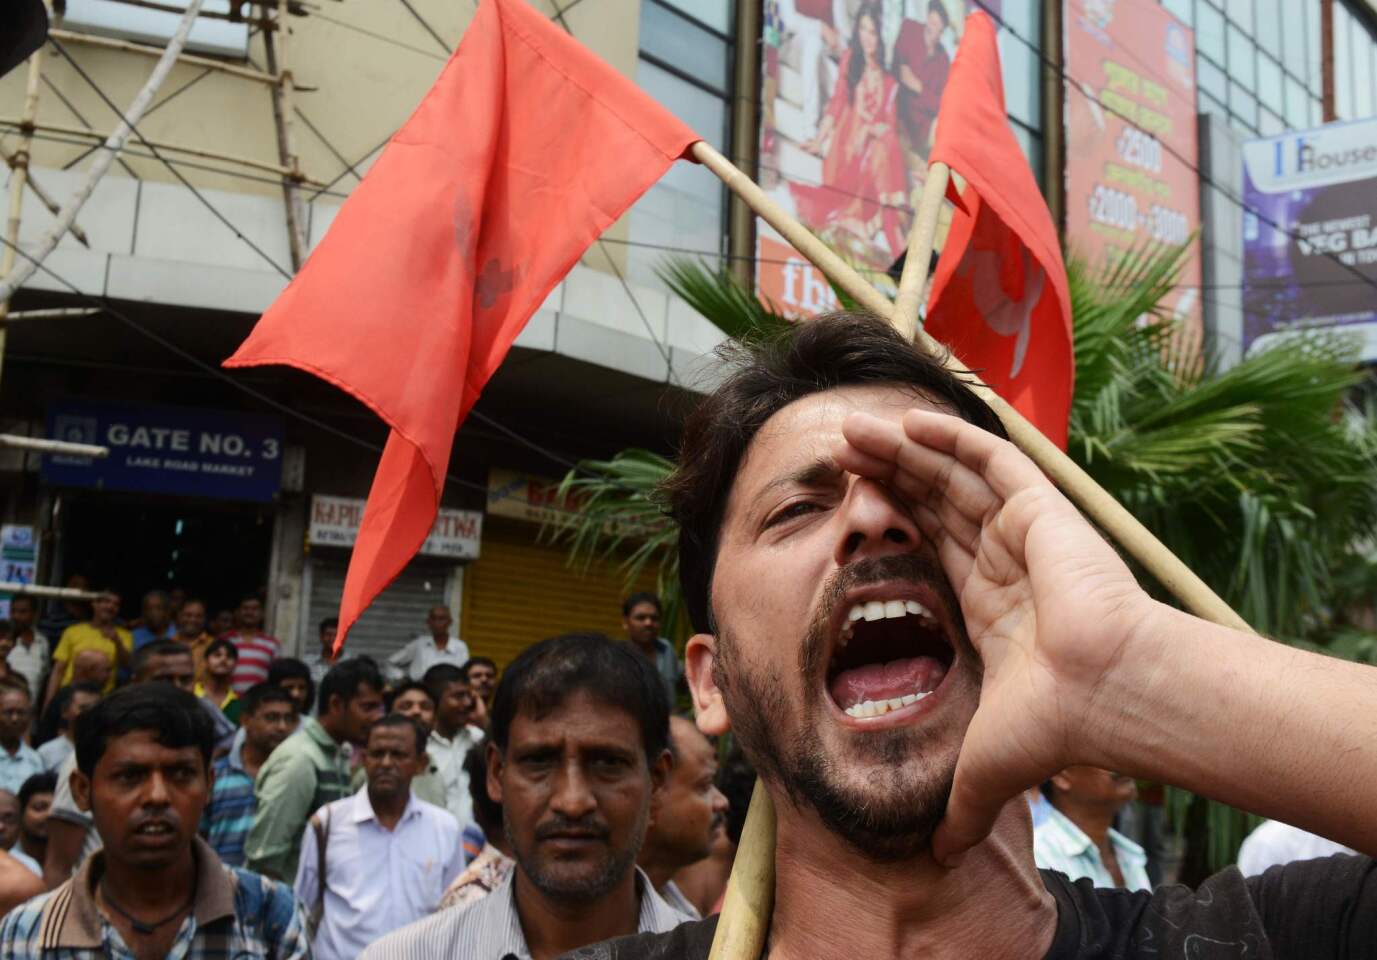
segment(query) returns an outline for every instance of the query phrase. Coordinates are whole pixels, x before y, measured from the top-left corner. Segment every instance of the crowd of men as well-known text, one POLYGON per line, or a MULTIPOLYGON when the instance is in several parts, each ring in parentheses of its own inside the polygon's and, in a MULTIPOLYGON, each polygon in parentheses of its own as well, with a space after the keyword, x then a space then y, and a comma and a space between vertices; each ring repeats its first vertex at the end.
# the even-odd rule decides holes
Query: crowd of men
POLYGON ((775 910, 767 952, 787 956, 1044 956, 1052 960, 1197 954, 1202 943, 1231 956, 1367 957, 1377 939, 1377 868, 1349 848, 1376 849, 1373 671, 1199 622, 1146 596, 1117 556, 1010 443, 991 414, 948 373, 873 318, 838 314, 753 348, 685 426, 685 455, 665 494, 680 528, 680 575, 693 628, 682 659, 661 633, 661 603, 652 593, 629 596, 622 609, 625 640, 572 632, 534 642, 505 667, 469 653, 443 606, 385 661, 335 654, 336 622, 321 623, 318 648, 296 660, 263 630, 262 601, 248 596, 216 633, 200 600, 149 592, 135 621, 123 625, 116 591, 48 612, 59 641, 50 651, 32 597, 15 597, 0 643, 0 957, 530 958, 588 955, 627 960, 707 957, 757 772, 777 811, 775 910), (1164 882, 1164 864, 1118 829, 1139 782, 1125 769, 1273 816, 1244 846, 1245 867, 1209 878, 1198 893, 1164 882))
MULTIPOLYGON (((246 596, 221 635, 210 635, 202 601, 155 591, 144 596, 138 619, 121 623, 119 593, 102 589, 90 603, 63 602, 40 622, 33 597, 17 596, 0 637, 0 851, 0 909, 11 911, 8 930, 43 951, 42 917, 77 900, 96 943, 115 933, 136 956, 157 955, 202 936, 210 892, 236 900, 230 935, 234 943, 267 945, 275 956, 358 957, 368 946, 390 950, 388 935, 427 917, 458 915, 488 894, 535 877, 531 897, 548 897, 551 909, 520 929, 559 952, 591 942, 599 928, 555 923, 556 914, 613 894, 654 916, 656 931, 712 911, 722 898, 750 786, 736 785, 737 815, 729 825, 727 800, 717 786, 717 747, 671 707, 683 691, 682 664, 660 633, 660 599, 636 593, 624 603, 625 642, 579 633, 535 645, 507 669, 501 689, 495 661, 470 655, 444 606, 430 610, 424 632, 383 660, 335 655, 336 620, 320 623, 317 647, 294 659, 264 630, 261 600, 246 596), (98 798, 118 795, 120 815, 100 811, 98 798), (238 914, 243 899, 251 899, 255 922, 238 914), (531 759, 532 743, 557 752, 531 759), (581 730, 575 718, 608 720, 581 730)), ((737 779, 754 777, 738 762, 737 779)))

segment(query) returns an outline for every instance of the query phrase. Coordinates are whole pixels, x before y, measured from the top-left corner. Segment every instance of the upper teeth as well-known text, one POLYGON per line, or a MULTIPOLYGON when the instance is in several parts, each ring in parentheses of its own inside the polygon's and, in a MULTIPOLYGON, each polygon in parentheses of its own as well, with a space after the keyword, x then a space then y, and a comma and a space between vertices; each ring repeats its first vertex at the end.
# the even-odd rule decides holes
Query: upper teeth
POLYGON ((922 604, 913 600, 892 600, 886 601, 874 600, 853 605, 850 609, 841 629, 839 646, 844 646, 852 637, 855 623, 863 619, 867 621, 898 618, 908 615, 916 615, 931 620, 935 619, 930 611, 922 604))

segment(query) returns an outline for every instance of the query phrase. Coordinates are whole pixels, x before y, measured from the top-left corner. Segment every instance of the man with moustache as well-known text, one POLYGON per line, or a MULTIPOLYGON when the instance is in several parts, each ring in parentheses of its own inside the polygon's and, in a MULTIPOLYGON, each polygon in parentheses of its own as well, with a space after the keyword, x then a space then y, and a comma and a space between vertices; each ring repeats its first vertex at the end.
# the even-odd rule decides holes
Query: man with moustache
POLYGON ((713 842, 721 830, 728 804, 725 797, 716 787, 717 760, 714 748, 689 718, 672 716, 670 722, 670 748, 673 766, 665 787, 660 796, 653 826, 648 831, 638 859, 638 864, 669 904, 681 912, 697 919, 700 912, 687 898, 672 878, 679 871, 709 857, 713 842))
POLYGON ((1131 777, 1096 767, 1071 766, 1052 777, 1041 789, 1049 802, 1045 817, 1034 829, 1034 855, 1039 868, 1059 871, 1073 880, 1086 876, 1096 887, 1121 887, 1133 890, 1149 890, 1152 886, 1147 873, 1147 853, 1141 846, 1112 827, 1119 810, 1136 798, 1136 781, 1131 777))
MULTIPOLYGON (((680 530, 680 576, 696 633, 687 644, 687 668, 701 730, 714 735, 732 729, 771 795, 778 819, 774 898, 767 948, 770 958, 955 957, 1133 958, 1183 956, 1366 957, 1377 940, 1377 873, 1368 857, 1340 857, 1288 865, 1248 881, 1231 868, 1194 891, 1175 885, 1153 893, 1102 890, 1036 869, 1025 790, 1075 763, 1098 766, 1180 786, 1332 837, 1362 851, 1377 851, 1377 752, 1377 669, 1316 655, 1195 619, 1148 597, 1114 551, 1004 434, 993 414, 965 385, 876 317, 843 314, 820 317, 732 355, 734 367, 685 424, 679 469, 665 489, 680 530)), ((707 957, 717 922, 707 919, 662 936, 617 941, 587 954, 624 960, 707 957)))
POLYGON ((77 722, 77 768, 70 785, 79 805, 91 813, 104 848, 56 890, 30 900, 7 915, 0 927, 0 955, 10 958, 178 957, 193 960, 215 957, 309 958, 304 915, 287 886, 224 864, 194 833, 209 792, 214 725, 192 693, 160 682, 127 687, 106 698, 77 722))
POLYGON ((669 907, 634 863, 650 819, 653 794, 663 786, 668 773, 668 702, 652 664, 626 646, 598 634, 567 634, 529 647, 506 669, 495 696, 487 758, 488 795, 502 806, 503 823, 517 866, 492 891, 467 908, 445 910, 379 940, 360 955, 363 960, 428 960, 435 957, 500 960, 510 957, 544 960, 623 933, 668 931, 686 918, 669 907))

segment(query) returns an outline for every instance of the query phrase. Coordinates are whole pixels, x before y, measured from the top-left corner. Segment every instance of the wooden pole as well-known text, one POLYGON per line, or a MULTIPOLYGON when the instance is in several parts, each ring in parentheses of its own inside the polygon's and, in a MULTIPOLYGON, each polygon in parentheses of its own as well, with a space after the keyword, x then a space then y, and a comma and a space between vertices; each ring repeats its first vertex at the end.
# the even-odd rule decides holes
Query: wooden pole
MULTIPOLYGON (((20 122, 20 140, 17 150, 9 162, 11 169, 8 198, 8 214, 6 224, 6 244, 0 255, 0 283, 15 271, 22 210, 23 193, 28 177, 39 94, 43 58, 46 43, 30 56, 28 63, 26 94, 20 122)), ((11 299, 10 295, 0 295, 0 374, 3 370, 3 360, 6 343, 6 323, 11 299)))
MULTIPOLYGON (((66 202, 53 227, 41 237, 24 263, 7 272, 0 279, 0 302, 7 302, 16 290, 34 273, 74 222, 75 217, 113 161, 150 105, 155 94, 175 63, 201 8, 203 0, 189 0, 182 19, 159 60, 142 87, 92 163, 82 183, 66 202)), ((13 253, 13 247, 6 247, 6 254, 13 253)))
MULTIPOLYGON (((144 137, 139 142, 149 144, 153 149, 246 167, 281 176, 289 174, 291 170, 284 166, 235 155, 175 144, 144 137)), ((58 124, 36 123, 31 126, 37 132, 46 132, 103 142, 107 137, 98 131, 58 124)), ((0 116, 0 127, 13 127, 24 129, 23 121, 0 116)), ((125 144, 119 152, 137 156, 152 156, 136 151, 125 144)), ((302 183, 325 188, 327 184, 302 176, 302 183)), ((231 174, 225 171, 210 171, 231 174)))
POLYGON ((292 107, 294 83, 288 64, 289 37, 288 0, 279 0, 275 20, 269 19, 265 11, 263 18, 263 39, 268 70, 280 78, 280 82, 272 87, 272 105, 281 164, 287 170, 281 177, 290 254, 294 270, 299 270, 304 260, 308 243, 305 234, 305 213, 299 190, 302 179, 298 158, 294 151, 292 120, 292 107))
MULTIPOLYGON (((60 212, 60 205, 38 184, 33 175, 32 170, 27 170, 27 185, 41 203, 55 216, 60 212)), ((73 237, 84 246, 90 248, 89 239, 85 233, 77 224, 73 223, 69 229, 73 237)), ((0 146, 0 159, 13 168, 15 166, 17 154, 11 154, 0 146)))
POLYGON ((727 888, 708 960, 756 960, 760 957, 769 926, 773 903, 774 881, 774 849, 776 822, 774 807, 762 780, 757 777, 727 888))
MULTIPOLYGON (((1076 464, 1006 402, 961 365, 946 348, 919 329, 916 341, 958 376, 992 408, 1016 443, 1081 509, 1193 613, 1205 619, 1244 631, 1251 628, 1148 530, 1076 464)), ((758 960, 768 931, 774 891, 774 809, 759 779, 738 850, 709 960, 758 960), (758 829, 748 832, 752 819, 758 819, 758 829)), ((785 211, 716 149, 701 141, 693 145, 691 153, 864 310, 898 321, 896 306, 805 227, 785 211)), ((926 274, 927 256, 919 263, 913 252, 913 239, 930 249, 932 240, 914 227, 906 266, 926 274)))
POLYGON ((945 163, 937 162, 929 167, 919 205, 910 233, 905 261, 891 315, 892 323, 906 339, 914 339, 918 329, 917 318, 926 281, 942 204, 950 178, 950 169, 945 163))

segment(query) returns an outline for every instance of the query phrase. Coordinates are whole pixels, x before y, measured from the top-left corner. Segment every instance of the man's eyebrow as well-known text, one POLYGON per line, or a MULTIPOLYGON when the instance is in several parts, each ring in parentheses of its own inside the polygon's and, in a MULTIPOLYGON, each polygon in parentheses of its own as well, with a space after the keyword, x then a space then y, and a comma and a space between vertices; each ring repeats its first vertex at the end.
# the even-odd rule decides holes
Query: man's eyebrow
POLYGON ((780 487, 794 486, 801 487, 816 487, 825 485, 838 479, 843 472, 837 463, 830 457, 821 456, 799 468, 772 480, 759 490, 758 496, 780 487))

